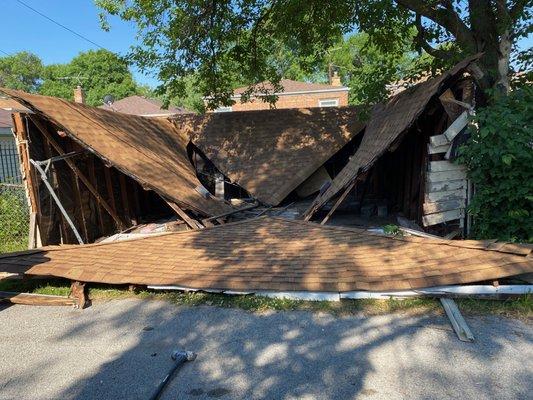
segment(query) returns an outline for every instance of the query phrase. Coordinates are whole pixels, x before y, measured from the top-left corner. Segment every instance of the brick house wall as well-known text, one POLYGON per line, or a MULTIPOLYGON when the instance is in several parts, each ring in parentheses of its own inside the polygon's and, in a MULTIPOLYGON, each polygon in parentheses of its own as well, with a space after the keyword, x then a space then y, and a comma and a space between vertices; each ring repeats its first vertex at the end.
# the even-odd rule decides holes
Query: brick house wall
POLYGON ((247 111, 258 110, 264 110, 273 108, 280 109, 301 108, 330 107, 347 106, 349 88, 342 85, 339 77, 335 74, 331 79, 329 84, 323 84, 281 79, 280 84, 284 90, 277 94, 278 99, 274 106, 261 100, 261 96, 265 93, 272 93, 272 85, 266 81, 257 86, 263 86, 265 91, 261 92, 251 97, 250 101, 241 104, 241 95, 249 88, 243 87, 235 89, 232 99, 236 103, 231 107, 221 107, 213 112, 247 111))
MULTIPOLYGON (((295 108, 305 108, 320 107, 320 100, 337 100, 339 106, 348 106, 348 91, 337 91, 336 92, 312 93, 280 94, 274 108, 280 109, 295 108)), ((237 99, 235 104, 232 106, 231 111, 245 111, 271 109, 270 103, 263 102, 260 98, 253 98, 250 102, 242 103, 237 99)))

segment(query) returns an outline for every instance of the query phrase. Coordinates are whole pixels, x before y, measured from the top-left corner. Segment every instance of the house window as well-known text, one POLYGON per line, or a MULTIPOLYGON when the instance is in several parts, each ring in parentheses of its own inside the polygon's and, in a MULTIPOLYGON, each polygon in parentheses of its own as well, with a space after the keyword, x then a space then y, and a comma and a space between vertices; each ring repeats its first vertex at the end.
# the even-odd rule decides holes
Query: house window
POLYGON ((223 107, 225 106, 221 107, 220 107, 214 110, 214 112, 232 112, 232 108, 231 106, 223 107))
POLYGON ((322 99, 320 100, 319 101, 319 107, 337 107, 339 104, 339 100, 337 99, 322 99))

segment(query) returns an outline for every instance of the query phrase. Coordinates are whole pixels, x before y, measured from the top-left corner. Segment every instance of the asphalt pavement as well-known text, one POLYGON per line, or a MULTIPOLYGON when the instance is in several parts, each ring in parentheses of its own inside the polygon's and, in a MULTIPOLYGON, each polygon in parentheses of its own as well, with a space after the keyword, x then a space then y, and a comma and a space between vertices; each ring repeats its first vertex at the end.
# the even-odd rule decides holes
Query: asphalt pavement
POLYGON ((257 313, 206 306, 180 307, 166 302, 130 299, 96 303, 82 311, 64 307, 11 306, 0 309, 0 399, 148 399, 172 363, 170 356, 174 349, 186 349, 198 353, 197 359, 184 365, 178 372, 161 399, 511 399, 530 399, 533 392, 533 328, 530 323, 491 316, 466 318, 477 340, 473 343, 459 342, 445 316, 396 314, 377 316, 360 315, 343 317, 299 311, 257 313))

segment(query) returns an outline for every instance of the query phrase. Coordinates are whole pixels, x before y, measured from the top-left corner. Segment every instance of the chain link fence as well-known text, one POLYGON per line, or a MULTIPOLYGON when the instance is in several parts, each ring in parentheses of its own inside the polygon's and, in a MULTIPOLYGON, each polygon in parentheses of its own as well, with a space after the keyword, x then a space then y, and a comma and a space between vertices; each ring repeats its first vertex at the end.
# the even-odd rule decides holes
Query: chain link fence
POLYGON ((0 253, 23 250, 28 248, 29 222, 29 208, 25 191, 20 174, 17 151, 14 145, 8 145, 0 143, 0 253))

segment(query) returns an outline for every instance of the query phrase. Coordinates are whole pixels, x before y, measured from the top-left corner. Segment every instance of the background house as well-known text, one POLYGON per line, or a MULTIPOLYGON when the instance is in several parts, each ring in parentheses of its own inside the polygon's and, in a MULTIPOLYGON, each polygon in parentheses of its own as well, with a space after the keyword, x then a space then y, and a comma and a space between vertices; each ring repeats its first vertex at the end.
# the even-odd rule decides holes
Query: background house
POLYGON ((167 110, 162 108, 162 102, 156 99, 151 99, 137 95, 131 96, 100 106, 100 108, 122 113, 127 114, 146 116, 171 116, 190 112, 185 109, 180 107, 174 107, 170 106, 167 110))
MULTIPOLYGON (((330 107, 347 106, 349 87, 343 87, 337 74, 332 76, 329 84, 321 84, 297 81, 286 79, 281 80, 280 83, 284 89, 283 92, 274 93, 279 97, 274 107, 278 109, 297 108, 330 107)), ((260 98, 266 95, 260 92, 254 94, 250 100, 245 103, 241 103, 241 96, 249 88, 245 86, 235 89, 232 99, 236 103, 230 107, 221 107, 213 111, 215 112, 244 111, 270 109, 271 105, 260 98)), ((264 86, 266 90, 273 88, 269 83, 264 83, 259 86, 264 86)))

